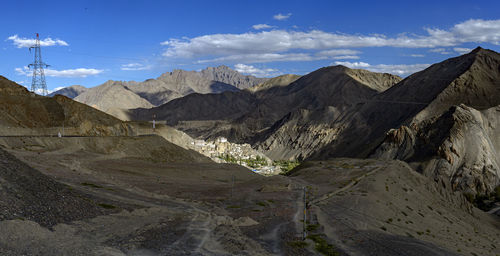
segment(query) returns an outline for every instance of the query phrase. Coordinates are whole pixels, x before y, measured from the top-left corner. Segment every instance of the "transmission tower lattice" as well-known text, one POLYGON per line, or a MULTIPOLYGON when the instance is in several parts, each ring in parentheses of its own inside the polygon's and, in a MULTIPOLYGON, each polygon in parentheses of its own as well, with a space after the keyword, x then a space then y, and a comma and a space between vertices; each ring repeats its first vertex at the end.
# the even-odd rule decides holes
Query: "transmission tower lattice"
POLYGON ((28 65, 29 68, 33 68, 32 82, 31 89, 32 92, 38 92, 42 95, 47 95, 47 87, 44 73, 44 69, 50 65, 45 64, 42 60, 40 42, 38 33, 36 33, 36 38, 35 45, 31 46, 28 50, 34 49, 35 52, 34 61, 33 63, 28 65))

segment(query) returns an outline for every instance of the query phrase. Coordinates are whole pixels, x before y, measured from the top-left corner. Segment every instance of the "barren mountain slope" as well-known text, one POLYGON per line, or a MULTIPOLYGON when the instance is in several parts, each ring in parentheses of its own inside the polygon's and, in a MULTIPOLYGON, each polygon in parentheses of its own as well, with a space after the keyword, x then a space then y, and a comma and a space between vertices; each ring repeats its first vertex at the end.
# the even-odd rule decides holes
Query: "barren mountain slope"
POLYGON ((417 124, 410 127, 404 126, 389 131, 385 140, 377 149, 372 156, 389 159, 399 159, 418 164, 418 170, 447 186, 471 194, 485 194, 493 192, 496 187, 500 185, 500 124, 500 106, 480 111, 462 104, 459 106, 455 106, 438 118, 417 124))
POLYGON ((453 105, 458 105, 462 103, 473 105, 482 109, 492 107, 500 104, 499 90, 500 80, 498 68, 500 64, 500 54, 491 51, 478 48, 468 54, 446 60, 440 63, 431 66, 423 71, 415 73, 384 92, 374 97, 364 104, 349 112, 343 119, 348 120, 338 138, 314 157, 326 159, 337 156, 347 156, 366 157, 381 143, 389 129, 405 125, 409 126, 413 121, 417 122, 427 118, 438 116, 446 111, 453 105))
POLYGON ((258 84, 265 82, 269 78, 259 78, 252 76, 248 75, 244 75, 226 66, 222 65, 217 67, 209 67, 200 71, 202 77, 206 79, 232 85, 240 89, 244 89, 249 88, 258 84))
POLYGON ((0 131, 5 135, 57 135, 58 132, 63 132, 62 126, 67 134, 80 135, 125 135, 130 133, 129 127, 116 118, 83 104, 74 101, 64 96, 59 95, 52 98, 40 96, 28 92, 26 88, 0 76, 0 131))
POLYGON ((500 223, 498 216, 489 215, 472 206, 462 194, 445 187, 429 178, 416 172, 405 162, 370 159, 332 159, 324 161, 305 162, 291 173, 291 177, 296 180, 305 181, 302 185, 308 187, 308 233, 310 237, 322 238, 329 244, 349 255, 499 255, 500 223))
POLYGON ((196 71, 174 70, 175 71, 165 73, 156 79, 149 79, 143 82, 127 82, 127 87, 154 105, 159 106, 177 98, 185 96, 191 93, 199 93, 203 94, 212 93, 221 93, 227 91, 238 91, 250 87, 268 80, 265 78, 258 78, 251 76, 246 76, 225 66, 209 67, 198 72, 196 71))
POLYGON ((193 136, 205 138, 219 136, 224 136, 235 142, 249 142, 264 140, 271 134, 264 131, 270 128, 289 113, 303 109, 314 110, 331 106, 337 109, 336 111, 342 111, 376 94, 381 90, 385 90, 401 78, 390 75, 358 70, 352 70, 342 66, 334 66, 320 69, 300 78, 286 86, 270 86, 266 89, 258 90, 252 93, 245 91, 216 95, 212 94, 200 95, 191 95, 168 103, 159 107, 148 110, 140 109, 131 111, 131 119, 143 120, 155 114, 159 118, 193 136), (372 84, 364 84, 368 81, 372 84))
POLYGON ((267 89, 274 86, 286 86, 300 78, 302 76, 291 74, 287 74, 279 76, 270 79, 262 83, 256 85, 252 87, 247 88, 248 91, 254 92, 260 90, 267 89))
POLYGON ((83 93, 88 90, 88 88, 78 85, 72 85, 74 86, 65 87, 61 89, 51 93, 46 96, 50 97, 60 94, 58 95, 63 95, 67 97, 72 99, 83 93))
POLYGON ((273 104, 275 99, 279 100, 288 96, 294 100, 280 109, 277 105, 266 112, 271 112, 285 115, 285 117, 277 122, 268 130, 258 135, 256 140, 259 148, 276 159, 304 159, 336 138, 339 131, 345 124, 346 120, 340 118, 356 105, 365 102, 400 80, 400 78, 389 74, 375 73, 363 70, 350 69, 342 66, 336 66, 321 69, 301 78, 287 87, 288 91, 278 94, 272 93, 272 89, 262 97, 268 98, 268 105, 273 104), (295 91, 293 87, 302 87, 303 89, 295 91))
POLYGON ((102 111, 107 112, 112 109, 126 109, 142 107, 148 108, 154 106, 130 90, 121 82, 112 81, 110 80, 102 85, 88 89, 86 92, 81 94, 75 98, 75 100, 86 104, 94 107, 102 111))
POLYGON ((80 220, 94 217, 100 215, 116 212, 116 210, 107 210, 97 205, 102 200, 94 201, 96 199, 73 190, 69 187, 59 183, 22 162, 2 149, 0 150, 0 221, 11 219, 23 219, 34 221, 45 227, 51 227, 58 223, 65 223, 76 220, 80 220))

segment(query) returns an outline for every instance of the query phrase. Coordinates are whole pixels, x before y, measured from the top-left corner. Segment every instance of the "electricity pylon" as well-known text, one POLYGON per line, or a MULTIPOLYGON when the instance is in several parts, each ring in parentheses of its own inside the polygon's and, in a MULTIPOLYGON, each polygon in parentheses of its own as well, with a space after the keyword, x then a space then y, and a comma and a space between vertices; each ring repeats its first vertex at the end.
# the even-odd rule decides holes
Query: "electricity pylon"
POLYGON ((38 33, 36 33, 36 38, 35 45, 31 46, 28 50, 34 49, 35 52, 34 61, 33 63, 28 65, 29 68, 33 68, 32 82, 31 89, 32 92, 38 92, 42 95, 47 95, 47 87, 44 73, 44 69, 50 65, 45 64, 42 60, 40 42, 38 33))

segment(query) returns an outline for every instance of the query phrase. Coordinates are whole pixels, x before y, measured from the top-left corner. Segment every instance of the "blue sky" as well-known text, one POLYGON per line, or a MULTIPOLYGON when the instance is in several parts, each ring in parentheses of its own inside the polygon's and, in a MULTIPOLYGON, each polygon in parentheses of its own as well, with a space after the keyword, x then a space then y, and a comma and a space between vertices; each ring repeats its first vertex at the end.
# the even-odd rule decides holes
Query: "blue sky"
POLYGON ((0 41, 0 75, 27 86, 31 84, 30 71, 25 67, 34 60, 28 49, 36 32, 42 39, 42 55, 45 62, 52 66, 46 71, 48 90, 75 84, 92 87, 109 80, 131 80, 140 81, 158 76, 174 69, 197 70, 211 66, 226 65, 241 72, 258 76, 273 76, 286 73, 305 74, 322 67, 337 64, 406 76, 431 64, 466 52, 478 46, 500 51, 500 3, 496 1, 292 1, 131 1, 6 1, 2 6, 0 41))

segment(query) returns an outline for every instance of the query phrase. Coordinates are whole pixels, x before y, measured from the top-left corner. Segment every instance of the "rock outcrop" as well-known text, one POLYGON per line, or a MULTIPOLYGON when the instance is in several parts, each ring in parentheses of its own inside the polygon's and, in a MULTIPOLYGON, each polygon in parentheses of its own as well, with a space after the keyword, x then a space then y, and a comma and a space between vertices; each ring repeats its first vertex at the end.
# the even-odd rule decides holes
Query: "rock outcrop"
POLYGON ((405 126, 389 131, 385 140, 375 151, 372 157, 388 159, 398 159, 415 163, 417 170, 454 189, 473 194, 490 194, 500 183, 500 155, 496 152, 500 151, 500 106, 480 111, 462 104, 450 108, 448 112, 435 119, 415 125, 411 128, 405 126))

